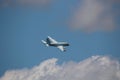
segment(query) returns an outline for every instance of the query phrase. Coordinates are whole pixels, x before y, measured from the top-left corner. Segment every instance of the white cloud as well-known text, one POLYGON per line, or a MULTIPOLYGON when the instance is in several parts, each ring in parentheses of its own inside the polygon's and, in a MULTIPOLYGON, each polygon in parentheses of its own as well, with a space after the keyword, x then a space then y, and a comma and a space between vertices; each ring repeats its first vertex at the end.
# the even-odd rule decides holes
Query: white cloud
POLYGON ((76 29, 76 28, 84 31, 109 31, 113 30, 116 25, 115 24, 115 14, 113 12, 113 4, 116 4, 114 3, 118 1, 119 0, 112 1, 114 0, 82 0, 77 8, 74 12, 74 14, 72 20, 70 24, 72 27, 76 29))
POLYGON ((54 58, 52 59, 47 60, 41 63, 41 64, 30 69, 13 70, 6 71, 4 75, 0 78, 0 80, 120 80, 120 63, 117 61, 113 60, 106 56, 94 56, 92 57, 91 57, 85 60, 78 62, 79 63, 73 62, 68 62, 61 65, 59 65, 55 62, 58 60, 54 58))

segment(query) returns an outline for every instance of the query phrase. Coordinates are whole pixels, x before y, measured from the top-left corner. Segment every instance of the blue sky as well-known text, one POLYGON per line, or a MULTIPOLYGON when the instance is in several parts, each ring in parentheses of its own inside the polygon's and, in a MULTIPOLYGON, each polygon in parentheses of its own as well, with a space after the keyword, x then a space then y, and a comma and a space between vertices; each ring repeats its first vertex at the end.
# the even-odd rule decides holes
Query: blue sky
MULTIPOLYGON (((7 6, 3 6, 1 3, 0 12, 0 76, 2 76, 3 75, 5 71, 13 69, 30 68, 34 66, 47 59, 54 58, 58 58, 59 60, 58 64, 69 61, 80 61, 91 56, 96 55, 106 55, 111 56, 117 59, 120 59, 120 30, 119 28, 120 24, 120 20, 119 11, 117 11, 120 7, 116 4, 114 2, 114 4, 111 11, 114 10, 119 13, 116 14, 114 13, 109 14, 115 14, 114 20, 112 17, 113 25, 112 22, 110 24, 114 26, 111 31, 111 27, 105 27, 106 30, 103 29, 105 28, 93 27, 88 28, 88 26, 90 22, 86 20, 86 24, 79 25, 80 27, 77 26, 73 24, 78 24, 77 21, 73 19, 76 23, 70 24, 73 18, 75 14, 79 14, 79 9, 79 5, 81 5, 82 1, 72 0, 65 0, 67 1, 61 0, 57 0, 59 1, 53 1, 47 6, 43 4, 45 6, 35 6, 34 3, 31 7, 30 5, 27 6, 19 4, 18 6, 12 6, 6 2, 2 2, 7 4, 7 6), (59 41, 66 41, 70 43, 70 46, 68 47, 66 52, 61 52, 57 49, 52 47, 45 47, 41 42, 41 40, 46 38, 48 35, 54 38, 59 41), (87 27, 85 28, 81 27, 82 26, 87 27)), ((102 24, 101 20, 105 20, 103 19, 98 20, 97 18, 94 18, 93 21, 97 19, 99 23, 91 26, 94 26, 99 25, 100 22, 103 26, 103 27, 109 25, 107 24, 102 24)), ((87 17, 83 17, 81 18, 85 18, 87 17)), ((85 22, 81 20, 83 23, 85 22)), ((109 4, 108 7, 109 9, 109 4)), ((110 19, 112 18, 107 18, 110 19)), ((76 19, 79 20, 81 19, 76 19)))

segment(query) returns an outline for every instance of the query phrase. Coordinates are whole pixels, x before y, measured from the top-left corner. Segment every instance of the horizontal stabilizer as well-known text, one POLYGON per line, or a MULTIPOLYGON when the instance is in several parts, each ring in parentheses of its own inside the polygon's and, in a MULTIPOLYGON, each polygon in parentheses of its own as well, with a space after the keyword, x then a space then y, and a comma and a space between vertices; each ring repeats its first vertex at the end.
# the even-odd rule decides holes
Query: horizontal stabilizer
POLYGON ((42 40, 41 39, 42 43, 43 43, 48 47, 49 46, 46 41, 42 40))
POLYGON ((46 44, 46 41, 42 40, 41 39, 42 43, 46 44))

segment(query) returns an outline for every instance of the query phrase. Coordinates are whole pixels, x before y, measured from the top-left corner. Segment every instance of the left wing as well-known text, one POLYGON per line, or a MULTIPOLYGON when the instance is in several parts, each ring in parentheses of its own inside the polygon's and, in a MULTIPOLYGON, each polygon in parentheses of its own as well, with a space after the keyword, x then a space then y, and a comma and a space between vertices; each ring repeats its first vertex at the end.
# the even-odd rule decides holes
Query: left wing
POLYGON ((57 41, 49 36, 48 37, 49 41, 50 39, 50 43, 57 43, 57 41))
POLYGON ((65 46, 57 46, 57 48, 64 52, 65 51, 66 51, 64 47, 65 46))

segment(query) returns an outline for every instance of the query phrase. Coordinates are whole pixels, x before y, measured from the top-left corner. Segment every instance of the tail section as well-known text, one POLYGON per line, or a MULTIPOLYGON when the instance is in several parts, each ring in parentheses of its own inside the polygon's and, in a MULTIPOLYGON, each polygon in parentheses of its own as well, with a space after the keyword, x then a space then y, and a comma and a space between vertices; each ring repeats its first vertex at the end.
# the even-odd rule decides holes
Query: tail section
POLYGON ((44 44, 48 47, 49 46, 46 41, 42 40, 41 40, 43 44, 44 44))

